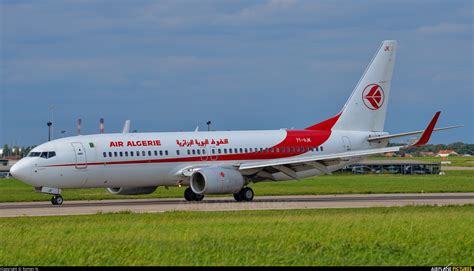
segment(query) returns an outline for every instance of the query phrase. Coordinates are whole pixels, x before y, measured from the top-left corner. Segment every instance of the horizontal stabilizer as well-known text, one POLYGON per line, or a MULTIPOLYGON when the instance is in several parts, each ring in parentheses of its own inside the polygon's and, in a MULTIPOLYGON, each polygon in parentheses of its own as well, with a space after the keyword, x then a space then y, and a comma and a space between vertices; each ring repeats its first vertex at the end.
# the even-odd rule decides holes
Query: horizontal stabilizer
MULTIPOLYGON (((408 132, 395 134, 379 136, 375 137, 368 138, 368 141, 371 142, 383 140, 387 139, 398 138, 413 135, 421 134, 425 131, 424 130, 420 130, 418 131, 408 132)), ((452 126, 437 128, 433 129, 433 132, 451 129, 464 127, 464 125, 455 125, 457 126, 452 126)))

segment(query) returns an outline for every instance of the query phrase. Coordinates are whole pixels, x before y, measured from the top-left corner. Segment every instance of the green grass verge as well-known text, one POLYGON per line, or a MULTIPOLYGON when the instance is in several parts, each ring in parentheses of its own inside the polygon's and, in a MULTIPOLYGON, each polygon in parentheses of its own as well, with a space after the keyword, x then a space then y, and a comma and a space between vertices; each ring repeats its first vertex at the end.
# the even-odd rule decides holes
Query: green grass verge
POLYGON ((138 214, 126 213, 77 216, 4 218, 0 222, 0 266, 73 265, 426 265, 431 266, 464 265, 474 266, 474 206, 431 207, 407 207, 348 209, 221 212, 175 212, 156 214, 138 214))
MULTIPOLYGON (((441 192, 474 192, 474 171, 447 171, 444 176, 436 175, 365 175, 337 174, 330 176, 326 176, 314 177, 299 181, 271 182, 259 183, 252 185, 257 196, 266 195, 307 195, 330 194, 363 193, 398 193, 441 192)), ((65 189, 62 194, 65 200, 91 200, 110 199, 133 198, 149 198, 182 197, 185 188, 171 187, 167 190, 161 187, 151 194, 135 196, 112 195, 104 189, 65 189)), ((0 202, 29 201, 46 201, 50 199, 49 195, 34 192, 32 187, 14 179, 0 179, 0 202)))
MULTIPOLYGON (((470 167, 474 167, 474 157, 451 156, 449 156, 446 161, 450 161, 452 163, 448 164, 444 164, 441 166, 455 166, 470 167)), ((416 160, 430 162, 442 162, 441 157, 384 157, 372 156, 368 158, 371 160, 416 160)))

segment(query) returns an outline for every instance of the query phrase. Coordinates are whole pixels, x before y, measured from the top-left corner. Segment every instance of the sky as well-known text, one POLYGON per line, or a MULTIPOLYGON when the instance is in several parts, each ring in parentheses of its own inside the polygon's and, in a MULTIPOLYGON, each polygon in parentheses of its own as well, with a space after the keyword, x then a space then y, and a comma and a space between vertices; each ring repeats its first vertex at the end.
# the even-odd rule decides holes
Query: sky
POLYGON ((55 137, 76 135, 76 119, 82 118, 82 134, 99 132, 99 118, 105 118, 105 132, 119 132, 125 120, 130 118, 132 128, 141 131, 192 131, 198 126, 203 130, 207 129, 206 121, 212 121, 212 130, 241 130, 303 128, 333 116, 340 111, 382 40, 395 38, 399 43, 385 127, 386 131, 393 133, 424 129, 435 112, 442 111, 438 126, 465 124, 464 128, 439 132, 432 137, 432 143, 474 142, 473 33, 473 1, 416 1, 406 0, 384 1, 249 0, 129 1, 118 0, 104 1, 79 0, 63 1, 41 1, 1 0, 0 5, 0 145, 37 145, 47 140, 47 122, 53 117, 55 137))

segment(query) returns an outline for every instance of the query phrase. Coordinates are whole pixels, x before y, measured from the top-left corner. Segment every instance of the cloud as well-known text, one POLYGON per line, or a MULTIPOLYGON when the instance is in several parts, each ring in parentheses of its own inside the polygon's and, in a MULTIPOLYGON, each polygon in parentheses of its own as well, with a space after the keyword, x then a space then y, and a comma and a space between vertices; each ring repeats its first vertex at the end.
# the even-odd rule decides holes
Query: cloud
POLYGON ((438 24, 434 25, 423 26, 416 29, 417 32, 421 34, 440 35, 447 34, 451 34, 464 33, 468 31, 472 30, 472 25, 465 24, 451 23, 443 22, 438 24))

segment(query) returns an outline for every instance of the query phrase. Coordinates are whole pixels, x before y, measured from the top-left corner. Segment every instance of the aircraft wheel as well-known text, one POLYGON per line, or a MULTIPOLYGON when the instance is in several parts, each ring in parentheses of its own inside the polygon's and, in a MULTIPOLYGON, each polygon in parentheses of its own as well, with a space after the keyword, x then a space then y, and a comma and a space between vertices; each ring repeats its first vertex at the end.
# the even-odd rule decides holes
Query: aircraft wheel
POLYGON ((193 192, 194 193, 195 201, 202 201, 204 197, 204 195, 196 194, 193 192))
POLYGON ((62 205, 63 201, 63 197, 60 195, 56 195, 52 197, 51 202, 54 205, 62 205))
POLYGON ((189 187, 185 189, 184 194, 184 198, 188 201, 194 201, 195 199, 194 194, 195 196, 195 194, 190 187, 189 187))
POLYGON ((240 195, 241 200, 246 201, 252 201, 254 197, 254 191, 249 187, 244 187, 239 193, 239 197, 240 195))
POLYGON ((235 200, 238 202, 241 202, 242 200, 239 193, 234 193, 233 195, 235 200))

